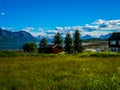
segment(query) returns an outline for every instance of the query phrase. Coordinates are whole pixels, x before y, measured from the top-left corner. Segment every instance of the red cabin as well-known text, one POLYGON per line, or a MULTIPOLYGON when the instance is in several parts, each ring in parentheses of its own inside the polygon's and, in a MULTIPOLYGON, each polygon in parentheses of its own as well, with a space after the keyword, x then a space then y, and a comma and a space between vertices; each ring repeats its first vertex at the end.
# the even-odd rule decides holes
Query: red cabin
POLYGON ((48 45, 48 46, 43 48, 39 48, 39 52, 42 53, 59 53, 64 51, 63 47, 62 46, 57 44, 58 45, 48 45))

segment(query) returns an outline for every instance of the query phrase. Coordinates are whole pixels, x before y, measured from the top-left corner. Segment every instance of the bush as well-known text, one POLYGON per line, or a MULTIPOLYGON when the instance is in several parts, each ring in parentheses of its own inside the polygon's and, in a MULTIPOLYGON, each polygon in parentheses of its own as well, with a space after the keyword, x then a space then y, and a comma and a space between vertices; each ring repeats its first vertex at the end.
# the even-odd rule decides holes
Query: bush
POLYGON ((25 43, 23 46, 23 50, 27 52, 37 52, 37 47, 36 43, 25 43))

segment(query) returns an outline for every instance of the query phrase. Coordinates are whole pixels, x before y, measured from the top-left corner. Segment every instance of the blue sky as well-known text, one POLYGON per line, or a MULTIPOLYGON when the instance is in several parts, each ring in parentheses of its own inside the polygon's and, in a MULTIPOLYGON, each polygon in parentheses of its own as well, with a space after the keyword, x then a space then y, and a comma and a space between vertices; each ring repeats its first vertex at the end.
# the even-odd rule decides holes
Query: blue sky
MULTIPOLYGON (((87 26, 95 26, 90 24, 92 24, 92 23, 100 20, 100 19, 104 21, 104 20, 109 22, 111 20, 119 20, 120 18, 120 0, 0 0, 0 27, 9 28, 10 30, 10 27, 12 31, 25 30, 27 31, 28 29, 33 30, 37 29, 42 32, 49 30, 53 30, 57 27, 62 27, 62 28, 66 27, 81 26, 86 26, 86 24, 88 24, 87 26)), ((89 28, 88 32, 90 30, 89 28)), ((36 32, 38 31, 33 31, 36 32)))

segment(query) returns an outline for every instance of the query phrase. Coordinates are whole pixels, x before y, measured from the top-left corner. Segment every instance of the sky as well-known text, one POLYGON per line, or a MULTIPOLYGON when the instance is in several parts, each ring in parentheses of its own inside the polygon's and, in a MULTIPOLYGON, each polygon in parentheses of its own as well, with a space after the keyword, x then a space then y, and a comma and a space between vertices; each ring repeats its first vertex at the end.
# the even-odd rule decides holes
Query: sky
POLYGON ((70 31, 72 34, 73 30, 78 29, 81 31, 82 35, 86 35, 87 34, 97 36, 101 34, 106 34, 112 32, 119 31, 120 29, 120 0, 0 0, 0 27, 4 29, 9 29, 7 30, 16 31, 23 30, 29 32, 34 35, 44 35, 52 33, 52 34, 57 32, 57 30, 60 30, 61 33, 64 32, 70 31), (96 33, 97 31, 97 35, 96 33))

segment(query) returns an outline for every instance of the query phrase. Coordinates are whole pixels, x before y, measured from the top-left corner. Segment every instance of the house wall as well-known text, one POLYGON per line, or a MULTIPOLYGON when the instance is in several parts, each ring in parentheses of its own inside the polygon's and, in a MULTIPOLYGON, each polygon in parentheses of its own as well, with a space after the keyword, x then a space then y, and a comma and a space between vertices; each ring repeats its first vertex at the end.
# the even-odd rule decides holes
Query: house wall
POLYGON ((53 53, 58 53, 63 51, 63 48, 58 46, 53 48, 53 53))
POLYGON ((111 47, 111 49, 109 46, 108 50, 114 52, 120 52, 120 48, 111 47))
POLYGON ((111 45, 110 42, 112 41, 109 41, 109 47, 119 47, 120 49, 120 45, 119 40, 118 42, 117 40, 115 45, 111 45))
POLYGON ((108 50, 114 52, 120 52, 120 42, 119 44, 120 41, 117 40, 115 45, 111 45, 110 42, 112 41, 109 41, 109 46, 108 50))
POLYGON ((56 47, 44 48, 39 48, 39 53, 58 53, 63 51, 63 48, 60 46, 54 46, 56 47))
POLYGON ((53 53, 53 52, 52 48, 39 48, 39 53, 53 53))

